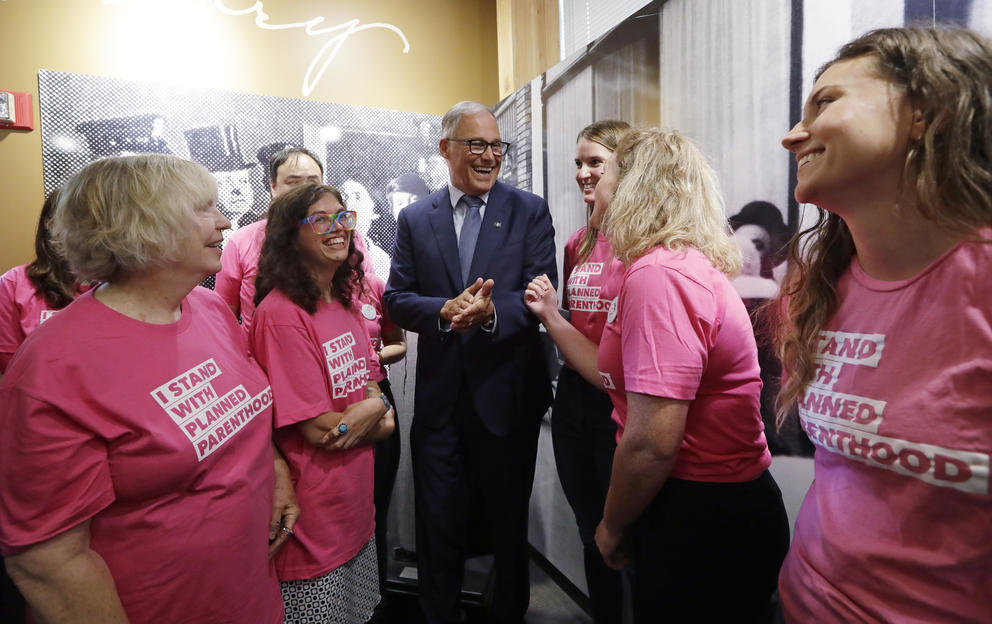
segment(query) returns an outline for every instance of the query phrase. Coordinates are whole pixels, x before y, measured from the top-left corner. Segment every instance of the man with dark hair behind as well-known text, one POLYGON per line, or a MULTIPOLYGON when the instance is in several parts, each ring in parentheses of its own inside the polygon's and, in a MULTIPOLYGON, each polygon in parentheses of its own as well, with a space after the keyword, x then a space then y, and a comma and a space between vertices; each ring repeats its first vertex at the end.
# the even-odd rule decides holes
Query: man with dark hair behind
MULTIPOLYGON (((262 219, 238 230, 225 243, 222 258, 222 271, 217 274, 215 290, 241 319, 242 327, 247 333, 254 311, 255 278, 262 245, 264 241, 267 219, 262 219)), ((321 184, 323 175, 323 167, 318 157, 306 148, 288 145, 269 157, 267 170, 269 186, 273 199, 301 184, 311 183, 321 184)), ((356 235, 355 244, 367 256, 363 239, 356 235)), ((362 267, 367 271, 372 271, 367 262, 362 267)))
MULTIPOLYGON (((243 328, 247 333, 254 310, 255 279, 261 249, 265 236, 266 219, 262 219, 238 230, 225 243, 222 258, 222 271, 217 274, 215 290, 241 319, 243 328)), ((273 199, 301 183, 322 183, 323 168, 318 158, 310 151, 301 147, 287 146, 270 157, 267 170, 270 191, 273 199)))

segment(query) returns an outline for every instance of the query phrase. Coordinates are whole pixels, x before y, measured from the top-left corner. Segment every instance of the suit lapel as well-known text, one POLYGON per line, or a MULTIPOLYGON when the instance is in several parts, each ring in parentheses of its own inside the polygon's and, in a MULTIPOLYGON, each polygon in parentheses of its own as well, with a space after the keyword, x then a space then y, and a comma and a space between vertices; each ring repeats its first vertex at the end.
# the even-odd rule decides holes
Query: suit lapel
POLYGON ((497 182, 490 191, 474 252, 470 274, 470 280, 480 276, 486 278, 486 273, 490 260, 496 256, 500 244, 505 238, 504 231, 508 231, 509 225, 510 209, 501 183, 497 182))
POLYGON ((455 292, 459 293, 464 289, 464 285, 460 285, 459 262, 457 239, 454 227, 449 192, 446 186, 436 197, 430 217, 430 221, 440 252, 440 260, 452 285, 456 288, 455 292))

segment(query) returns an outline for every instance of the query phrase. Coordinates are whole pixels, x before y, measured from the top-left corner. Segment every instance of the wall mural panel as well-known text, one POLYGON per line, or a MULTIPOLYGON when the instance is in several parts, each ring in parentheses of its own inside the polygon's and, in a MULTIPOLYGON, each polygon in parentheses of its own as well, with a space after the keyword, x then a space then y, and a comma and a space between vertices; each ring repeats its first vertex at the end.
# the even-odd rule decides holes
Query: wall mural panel
POLYGON ((439 116, 287 98, 189 88, 45 70, 39 71, 39 85, 45 185, 46 193, 56 188, 87 163, 98 158, 131 153, 169 153, 193 159, 211 171, 218 180, 218 206, 232 222, 231 232, 263 217, 270 201, 266 168, 269 156, 288 144, 306 147, 322 159, 326 182, 343 190, 350 208, 359 211, 359 228, 367 239, 377 274, 386 280, 395 230, 395 214, 413 199, 439 187, 446 180, 434 172, 440 128, 439 116))

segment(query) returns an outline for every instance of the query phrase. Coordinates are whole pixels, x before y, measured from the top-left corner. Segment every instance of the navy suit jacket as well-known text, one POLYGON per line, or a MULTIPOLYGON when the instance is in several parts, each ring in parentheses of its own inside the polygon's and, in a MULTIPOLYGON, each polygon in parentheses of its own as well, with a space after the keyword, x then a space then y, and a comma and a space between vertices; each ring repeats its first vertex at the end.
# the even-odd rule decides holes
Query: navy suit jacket
POLYGON ((475 409, 491 434, 502 436, 544 414, 552 399, 551 386, 538 329, 538 321, 525 306, 522 296, 531 278, 545 273, 557 284, 554 232, 547 202, 535 195, 498 182, 490 191, 473 258, 469 282, 478 277, 495 280, 492 300, 498 317, 495 329, 491 334, 476 326, 464 333, 440 332, 438 324, 442 305, 465 290, 461 282, 457 243, 448 186, 404 208, 399 216, 390 274, 384 298, 391 321, 419 334, 414 415, 421 425, 441 427, 451 424, 458 391, 464 385, 471 394, 475 409))

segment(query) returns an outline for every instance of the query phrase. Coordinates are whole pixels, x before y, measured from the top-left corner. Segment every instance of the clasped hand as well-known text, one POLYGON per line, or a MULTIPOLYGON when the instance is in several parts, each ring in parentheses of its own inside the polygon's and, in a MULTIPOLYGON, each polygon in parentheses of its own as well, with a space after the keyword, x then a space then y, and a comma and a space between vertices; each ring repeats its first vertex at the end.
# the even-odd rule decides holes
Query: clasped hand
POLYGON ((524 294, 524 301, 530 311, 539 319, 544 321, 552 314, 558 310, 558 302, 556 289, 546 274, 543 274, 534 278, 528 285, 524 294))
POLYGON ((459 332, 463 332, 475 326, 480 326, 490 322, 494 315, 494 306, 491 299, 494 285, 494 281, 490 279, 483 281, 481 277, 456 297, 445 302, 440 313, 441 318, 449 322, 452 330, 459 332))
POLYGON ((384 415, 383 403, 377 398, 360 401, 352 404, 344 410, 341 423, 347 425, 344 433, 334 428, 323 435, 322 443, 327 449, 347 450, 364 443, 367 437, 375 428, 384 415))

